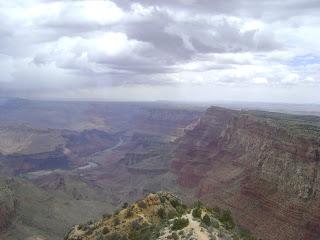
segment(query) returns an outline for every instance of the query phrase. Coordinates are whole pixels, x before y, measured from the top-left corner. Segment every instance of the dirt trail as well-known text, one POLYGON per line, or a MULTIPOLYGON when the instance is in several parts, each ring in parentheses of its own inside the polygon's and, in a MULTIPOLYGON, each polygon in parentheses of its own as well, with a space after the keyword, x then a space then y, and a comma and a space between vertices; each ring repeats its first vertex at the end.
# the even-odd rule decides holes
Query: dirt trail
POLYGON ((207 240, 209 239, 209 235, 206 229, 205 229, 200 226, 200 222, 193 220, 192 213, 186 215, 189 221, 189 225, 184 229, 187 231, 192 229, 196 238, 196 239, 201 240, 207 240))
MULTIPOLYGON (((192 217, 192 216, 191 212, 190 214, 186 214, 181 217, 183 218, 187 218, 189 221, 189 225, 182 230, 185 234, 186 235, 188 235, 190 233, 192 233, 193 238, 199 240, 208 240, 210 239, 208 231, 200 226, 200 222, 192 217)), ((162 240, 169 239, 167 238, 171 235, 169 226, 168 228, 165 228, 164 234, 157 239, 162 240)))

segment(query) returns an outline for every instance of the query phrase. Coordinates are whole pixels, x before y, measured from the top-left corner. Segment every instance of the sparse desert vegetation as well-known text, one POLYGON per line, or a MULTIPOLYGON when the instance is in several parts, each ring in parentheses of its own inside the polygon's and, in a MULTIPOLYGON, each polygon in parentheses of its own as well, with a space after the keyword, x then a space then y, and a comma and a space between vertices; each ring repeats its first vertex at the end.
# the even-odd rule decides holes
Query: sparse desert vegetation
POLYGON ((148 194, 145 198, 131 205, 127 205, 117 212, 109 219, 102 219, 94 223, 88 223, 84 225, 75 226, 67 235, 65 240, 102 240, 116 239, 141 240, 153 240, 157 239, 162 240, 168 239, 179 240, 189 240, 193 239, 198 240, 220 239, 251 240, 255 239, 250 232, 236 226, 231 216, 229 211, 217 208, 213 209, 207 208, 202 204, 195 204, 195 208, 189 208, 182 203, 178 198, 171 194, 166 192, 148 194), (175 216, 171 217, 166 212, 176 212, 175 216), (127 215, 128 210, 132 213, 129 219, 127 215))

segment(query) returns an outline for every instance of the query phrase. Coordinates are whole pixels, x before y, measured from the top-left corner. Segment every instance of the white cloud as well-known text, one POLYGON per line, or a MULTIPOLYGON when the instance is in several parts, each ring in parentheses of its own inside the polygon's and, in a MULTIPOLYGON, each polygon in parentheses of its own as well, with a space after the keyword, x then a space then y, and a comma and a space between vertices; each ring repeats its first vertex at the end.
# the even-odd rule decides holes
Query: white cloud
MULTIPOLYGON (((99 72, 104 68, 96 66, 98 61, 109 59, 114 59, 120 57, 126 56, 130 58, 134 56, 136 51, 139 51, 144 49, 150 47, 148 44, 134 40, 129 40, 125 33, 115 32, 110 32, 100 33, 98 32, 86 37, 62 37, 56 42, 46 44, 46 47, 38 52, 34 58, 35 63, 42 65, 43 64, 49 64, 53 63, 61 67, 66 68, 88 69, 99 72)), ((105 71, 108 69, 107 65, 104 69, 105 71)))
POLYGON ((306 82, 311 83, 316 83, 317 82, 314 77, 309 77, 311 76, 307 77, 306 76, 306 80, 305 78, 306 82))
POLYGON ((295 84, 299 82, 300 76, 298 74, 294 73, 291 73, 289 74, 284 78, 281 80, 282 83, 290 85, 295 84))
MULTIPOLYGON (((204 87, 218 87, 226 94, 228 89, 237 89, 237 93, 259 89, 259 95, 271 100, 271 95, 263 92, 273 88, 284 94, 289 94, 288 89, 304 88, 303 95, 319 86, 320 62, 320 51, 318 47, 320 17, 317 14, 318 7, 301 0, 276 2, 277 1, 204 1, 202 5, 194 1, 171 1, 165 0, 156 2, 143 0, 131 1, 101 1, 95 0, 67 1, 16 0, 18 1, 1 1, 0 6, 0 66, 2 70, 2 76, 0 80, 0 93, 19 94, 25 91, 36 96, 43 89, 41 94, 54 95, 58 88, 61 94, 87 94, 95 91, 94 87, 104 88, 126 86, 125 90, 118 90, 119 95, 129 92, 130 87, 136 91, 147 89, 146 85, 163 90, 154 92, 159 98, 166 88, 174 88, 189 89, 198 86, 204 94, 208 94, 204 87), (65 88, 72 88, 72 93, 65 88)), ((138 94, 134 94, 131 98, 137 98, 138 94)), ((274 98, 280 98, 281 93, 274 98)))
POLYGON ((262 85, 267 84, 269 83, 267 79, 262 77, 256 77, 258 78, 254 78, 252 81, 253 83, 261 85, 262 83, 262 85))
POLYGON ((118 7, 115 3, 110 1, 90 0, 84 0, 82 1, 75 1, 61 2, 47 3, 31 8, 34 12, 39 13, 37 17, 41 17, 42 23, 43 24, 51 26, 76 28, 84 25, 91 26, 95 24, 99 26, 108 25, 116 23, 120 21, 124 18, 125 14, 122 9, 118 7), (49 12, 49 16, 45 13, 49 12))

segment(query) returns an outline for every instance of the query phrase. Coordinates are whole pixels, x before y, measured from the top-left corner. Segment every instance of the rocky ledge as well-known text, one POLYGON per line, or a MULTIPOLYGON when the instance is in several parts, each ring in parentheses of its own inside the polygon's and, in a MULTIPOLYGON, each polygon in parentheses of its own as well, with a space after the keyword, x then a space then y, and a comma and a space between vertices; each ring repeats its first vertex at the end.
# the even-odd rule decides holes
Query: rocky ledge
POLYGON ((197 239, 201 240, 214 239, 220 239, 255 240, 249 232, 236 226, 231 216, 229 211, 218 209, 220 208, 207 208, 200 202, 196 202, 192 209, 183 204, 177 197, 170 193, 164 192, 148 194, 145 198, 130 205, 125 203, 122 209, 117 211, 112 215, 106 215, 99 221, 74 226, 66 236, 64 240, 104 240, 119 239, 124 240, 128 239, 133 240, 139 240, 190 239, 197 239))

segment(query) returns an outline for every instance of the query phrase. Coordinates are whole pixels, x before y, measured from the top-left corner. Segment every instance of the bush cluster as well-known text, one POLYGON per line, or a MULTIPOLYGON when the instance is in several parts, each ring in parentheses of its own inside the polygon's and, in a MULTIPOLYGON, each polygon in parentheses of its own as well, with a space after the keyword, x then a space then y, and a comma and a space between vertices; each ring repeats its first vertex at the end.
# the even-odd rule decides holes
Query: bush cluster
POLYGON ((178 240, 179 238, 178 234, 175 232, 174 232, 171 234, 171 238, 174 240, 178 240))
POLYGON ((138 202, 138 206, 141 208, 145 209, 147 206, 144 201, 143 202, 142 200, 138 202))
POLYGON ((165 209, 161 207, 161 208, 158 209, 157 214, 161 219, 165 219, 166 217, 166 213, 165 209))
POLYGON ((134 214, 133 215, 133 210, 134 209, 130 208, 126 211, 126 213, 125 217, 127 218, 131 218, 134 214))
POLYGON ((176 208, 180 205, 180 202, 176 199, 171 199, 170 202, 173 207, 176 208))
POLYGON ((129 204, 126 202, 124 204, 123 202, 122 208, 125 209, 127 208, 129 204))
POLYGON ((174 210, 170 210, 168 213, 168 219, 172 219, 176 217, 178 217, 179 214, 175 211, 174 210))
POLYGON ((175 230, 180 230, 188 226, 189 224, 189 220, 185 218, 178 218, 176 219, 175 219, 171 228, 172 230, 177 231, 175 230))
POLYGON ((250 231, 242 228, 240 228, 239 231, 239 236, 244 240, 256 240, 256 238, 251 235, 250 231))
POLYGON ((107 228, 109 227, 104 227, 102 231, 103 234, 105 235, 109 233, 111 231, 107 228))
POLYGON ((104 237, 105 240, 128 240, 127 236, 122 235, 118 233, 113 233, 104 237))
POLYGON ((120 219, 117 217, 113 219, 113 223, 115 227, 116 226, 120 224, 120 219))
POLYGON ((195 207, 197 208, 194 208, 192 212, 192 216, 195 218, 197 218, 201 219, 202 211, 203 210, 199 207, 195 207))
POLYGON ((139 227, 141 228, 132 229, 128 236, 130 240, 146 240, 157 239, 159 236, 159 230, 155 225, 151 225, 145 224, 141 226, 139 227))
POLYGON ((205 214, 204 217, 203 217, 201 222, 207 226, 210 226, 211 224, 211 220, 208 214, 205 214))
POLYGON ((233 218, 232 218, 230 210, 220 210, 222 209, 215 207, 217 208, 214 208, 215 215, 218 219, 224 226, 227 230, 230 230, 235 228, 235 224, 233 218))

